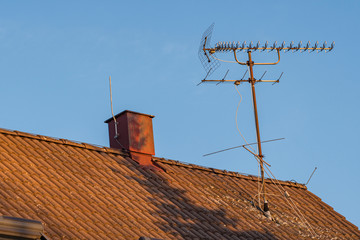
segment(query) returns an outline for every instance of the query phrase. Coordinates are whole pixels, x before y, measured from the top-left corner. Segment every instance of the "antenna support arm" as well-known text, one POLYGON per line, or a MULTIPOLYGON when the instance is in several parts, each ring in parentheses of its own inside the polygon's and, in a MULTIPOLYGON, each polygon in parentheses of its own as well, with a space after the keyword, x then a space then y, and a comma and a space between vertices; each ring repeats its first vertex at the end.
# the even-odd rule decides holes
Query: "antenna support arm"
POLYGON ((280 52, 279 48, 275 49, 277 50, 278 56, 278 61, 273 63, 254 63, 254 65, 275 65, 279 63, 280 61, 280 52))
MULTIPOLYGON (((253 63, 253 65, 275 65, 279 63, 280 61, 280 50, 277 48, 278 60, 277 62, 269 63, 253 63)), ((233 51, 234 53, 234 57, 237 63, 241 64, 242 65, 247 65, 247 63, 241 62, 237 59, 237 56, 235 48, 233 51)))
POLYGON ((238 63, 242 65, 246 65, 248 64, 238 61, 237 57, 236 50, 234 50, 234 57, 237 63, 238 63))

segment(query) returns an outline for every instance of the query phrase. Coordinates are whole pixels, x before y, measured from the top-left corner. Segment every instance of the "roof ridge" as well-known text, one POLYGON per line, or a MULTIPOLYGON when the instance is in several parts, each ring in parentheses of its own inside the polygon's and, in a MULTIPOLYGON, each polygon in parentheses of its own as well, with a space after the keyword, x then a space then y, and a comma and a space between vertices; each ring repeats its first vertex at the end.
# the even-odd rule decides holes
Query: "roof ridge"
MULTIPOLYGON (((236 172, 234 171, 223 170, 209 167, 206 167, 194 164, 179 161, 162 158, 157 157, 153 157, 154 162, 160 162, 166 164, 173 165, 200 170, 228 176, 245 179, 253 181, 258 181, 258 177, 254 175, 236 172)), ((277 180, 281 185, 285 185, 287 186, 294 187, 307 190, 307 188, 305 184, 301 184, 296 182, 290 181, 277 180)), ((265 178, 265 182, 273 184, 272 179, 268 178, 265 178)))
POLYGON ((59 144, 68 145, 81 148, 103 152, 108 152, 126 156, 130 155, 118 149, 112 148, 107 147, 94 144, 86 143, 74 140, 70 140, 66 139, 52 137, 41 135, 23 132, 22 131, 12 130, 1 128, 0 129, 0 134, 14 135, 18 136, 23 137, 40 140, 48 142, 51 142, 59 144))
MULTIPOLYGON (((78 141, 52 137, 41 135, 28 133, 20 131, 0 128, 0 133, 3 134, 13 135, 50 142, 59 144, 72 146, 96 151, 105 152, 122 155, 123 156, 129 157, 129 154, 125 152, 118 149, 86 143, 80 142, 78 141)), ((201 166, 199 165, 173 160, 157 157, 153 157, 154 162, 160 162, 165 164, 179 166, 193 169, 200 170, 233 177, 245 179, 253 181, 258 181, 258 177, 253 175, 236 172, 201 166)), ((303 184, 296 183, 291 181, 286 181, 278 180, 280 184, 307 190, 307 187, 303 184)), ((267 178, 264 180, 268 183, 272 183, 272 179, 267 178)))

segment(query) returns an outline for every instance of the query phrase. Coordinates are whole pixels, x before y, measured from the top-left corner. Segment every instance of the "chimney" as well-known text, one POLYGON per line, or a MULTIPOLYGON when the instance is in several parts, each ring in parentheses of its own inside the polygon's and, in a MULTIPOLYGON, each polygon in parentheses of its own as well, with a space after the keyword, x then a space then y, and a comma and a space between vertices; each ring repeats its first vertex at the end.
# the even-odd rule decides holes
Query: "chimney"
POLYGON ((152 122, 153 115, 151 115, 125 110, 115 116, 116 123, 112 117, 104 122, 108 123, 110 147, 128 151, 130 153, 130 157, 140 165, 146 168, 157 171, 163 171, 163 169, 154 162, 152 161, 152 157, 155 153, 152 122))

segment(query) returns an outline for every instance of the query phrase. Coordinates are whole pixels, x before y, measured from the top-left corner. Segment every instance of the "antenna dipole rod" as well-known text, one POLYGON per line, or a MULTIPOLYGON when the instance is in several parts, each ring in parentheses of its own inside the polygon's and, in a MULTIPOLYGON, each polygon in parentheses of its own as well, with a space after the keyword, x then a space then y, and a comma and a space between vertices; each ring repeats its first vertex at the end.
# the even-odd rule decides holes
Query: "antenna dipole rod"
MULTIPOLYGON (((208 156, 214 154, 215 154, 226 151, 242 147, 253 145, 257 144, 257 142, 253 142, 255 143, 251 143, 242 145, 229 148, 223 149, 215 152, 207 153, 209 154, 204 154, 203 157, 208 156)), ((277 138, 279 139, 274 139, 261 142, 263 143, 275 141, 282 140, 286 138, 277 138)))
POLYGON ((264 209, 263 209, 266 213, 269 209, 268 208, 268 204, 266 198, 266 192, 264 176, 264 169, 263 164, 264 162, 262 152, 260 134, 259 124, 258 117, 257 106, 255 88, 255 83, 256 81, 253 74, 253 69, 254 63, 251 56, 251 51, 248 51, 248 58, 247 65, 249 66, 250 78, 251 87, 254 111, 255 124, 256 128, 257 141, 258 149, 258 154, 260 161, 261 178, 262 188, 264 203, 264 209))
POLYGON ((316 170, 317 170, 317 167, 315 167, 315 168, 308 180, 306 184, 304 185, 306 186, 308 184, 316 170))

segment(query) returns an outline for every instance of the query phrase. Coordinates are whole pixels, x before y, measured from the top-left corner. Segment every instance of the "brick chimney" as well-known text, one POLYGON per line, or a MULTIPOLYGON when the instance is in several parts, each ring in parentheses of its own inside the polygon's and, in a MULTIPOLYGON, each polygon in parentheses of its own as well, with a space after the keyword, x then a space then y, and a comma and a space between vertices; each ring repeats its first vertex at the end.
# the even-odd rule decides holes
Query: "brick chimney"
POLYGON ((128 151, 130 153, 130 157, 140 165, 146 168, 157 171, 164 171, 156 163, 152 161, 152 157, 155 153, 152 122, 153 115, 144 114, 127 110, 125 110, 115 116, 116 123, 112 117, 104 122, 108 123, 110 147, 128 151))

